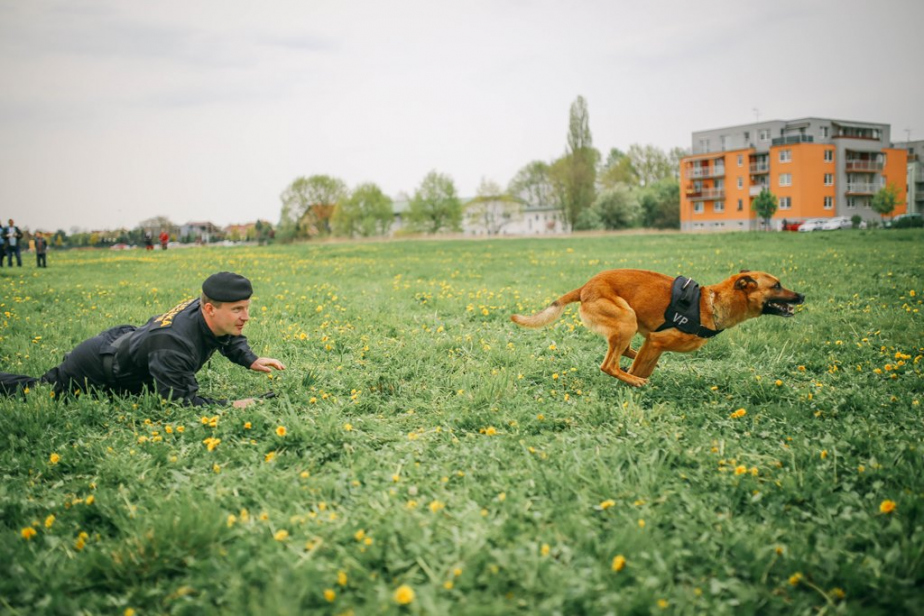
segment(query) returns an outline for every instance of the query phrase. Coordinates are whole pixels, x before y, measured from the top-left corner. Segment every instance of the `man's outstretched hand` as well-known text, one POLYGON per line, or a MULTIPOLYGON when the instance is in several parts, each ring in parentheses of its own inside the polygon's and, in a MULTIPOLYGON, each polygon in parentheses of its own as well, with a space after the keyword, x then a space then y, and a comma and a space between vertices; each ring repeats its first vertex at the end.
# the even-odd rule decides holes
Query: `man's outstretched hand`
POLYGON ((278 360, 273 358, 265 358, 261 357, 254 361, 250 368, 252 370, 267 373, 271 372, 270 368, 273 368, 277 370, 286 370, 285 366, 278 360))

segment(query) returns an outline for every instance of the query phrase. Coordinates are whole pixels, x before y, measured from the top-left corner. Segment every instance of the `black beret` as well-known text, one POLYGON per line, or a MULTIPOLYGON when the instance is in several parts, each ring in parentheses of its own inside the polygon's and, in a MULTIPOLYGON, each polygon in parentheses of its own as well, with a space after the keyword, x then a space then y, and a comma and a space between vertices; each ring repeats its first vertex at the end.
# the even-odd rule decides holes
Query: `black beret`
POLYGON ((219 302, 233 302, 245 300, 250 298, 253 292, 251 282, 246 278, 238 274, 230 272, 219 272, 208 277, 204 282, 202 286, 202 292, 209 298, 219 302))

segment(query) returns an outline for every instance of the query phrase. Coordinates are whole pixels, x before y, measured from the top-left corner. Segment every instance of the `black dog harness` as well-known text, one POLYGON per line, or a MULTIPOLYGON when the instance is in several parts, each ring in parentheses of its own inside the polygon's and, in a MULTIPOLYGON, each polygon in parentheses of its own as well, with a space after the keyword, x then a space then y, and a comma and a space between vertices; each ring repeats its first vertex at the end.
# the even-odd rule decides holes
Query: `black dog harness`
POLYGON ((657 332, 672 328, 676 328, 682 332, 695 335, 702 338, 712 338, 724 330, 712 330, 701 325, 700 318, 700 306, 701 290, 699 284, 689 278, 679 276, 672 282, 671 301, 664 315, 665 323, 655 330, 657 332))

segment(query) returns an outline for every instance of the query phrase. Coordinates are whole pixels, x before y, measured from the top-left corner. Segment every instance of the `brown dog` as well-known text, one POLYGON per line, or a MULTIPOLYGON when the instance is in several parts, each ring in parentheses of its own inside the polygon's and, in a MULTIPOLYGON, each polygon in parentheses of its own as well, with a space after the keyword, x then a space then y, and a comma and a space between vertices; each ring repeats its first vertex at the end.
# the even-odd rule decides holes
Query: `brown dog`
POLYGON ((662 353, 666 351, 687 352, 699 349, 713 336, 746 320, 766 314, 787 317, 794 316, 793 305, 804 303, 804 295, 783 288, 777 278, 767 273, 743 271, 718 284, 701 288, 693 281, 682 277, 675 279, 659 273, 642 270, 620 269, 601 272, 593 277, 583 286, 562 296, 540 312, 531 316, 513 315, 510 319, 522 326, 535 328, 544 326, 559 318, 567 304, 581 302, 579 312, 584 325, 608 339, 609 348, 601 367, 602 371, 634 386, 643 386, 653 372, 662 353), (646 339, 637 353, 630 347, 634 333, 639 333, 646 339), (634 360, 628 372, 620 368, 618 359, 623 355, 634 360))

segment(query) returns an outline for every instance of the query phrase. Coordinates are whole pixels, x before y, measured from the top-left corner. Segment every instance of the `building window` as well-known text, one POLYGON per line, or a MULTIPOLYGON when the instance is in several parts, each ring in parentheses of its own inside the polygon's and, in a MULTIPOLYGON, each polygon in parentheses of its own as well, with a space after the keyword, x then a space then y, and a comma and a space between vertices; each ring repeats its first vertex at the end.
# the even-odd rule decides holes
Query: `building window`
POLYGON ((792 158, 792 154, 790 149, 781 149, 779 152, 779 162, 784 163, 791 162, 792 158))
POLYGON ((729 139, 727 135, 723 135, 720 137, 721 145, 721 150, 724 151, 728 150, 729 139))
POLYGON ((703 153, 709 152, 710 146, 710 140, 708 139, 700 139, 700 152, 703 153))
POLYGON ((833 197, 829 196, 825 196, 824 199, 824 209, 828 210, 833 209, 833 197))
POLYGON ((825 150, 824 153, 824 161, 827 162, 833 162, 834 155, 834 151, 832 150, 825 150))
POLYGON ((745 131, 744 134, 744 140, 746 145, 747 145, 750 139, 750 135, 749 131, 745 131))
POLYGON ((739 154, 738 156, 737 154, 737 163, 738 167, 742 167, 743 165, 743 155, 739 154))
POLYGON ((792 186, 792 174, 788 173, 783 173, 785 174, 780 174, 779 179, 779 186, 792 186))
POLYGON ((737 209, 738 211, 742 211, 743 209, 743 201, 742 199, 738 199, 737 202, 737 209))
POLYGON ((743 189, 743 177, 738 177, 737 180, 737 188, 739 189, 743 189))
POLYGON ((703 202, 699 201, 701 202, 698 202, 694 203, 693 210, 694 214, 702 214, 704 210, 703 206, 703 202))
POLYGON ((763 142, 770 141, 770 133, 771 133, 769 129, 761 129, 759 133, 759 139, 763 142))
POLYGON ((833 186, 834 181, 833 174, 829 173, 825 173, 827 174, 824 174, 824 185, 827 186, 833 186))
POLYGON ((719 213, 725 212, 724 211, 724 201, 715 201, 713 205, 714 212, 719 213))
POLYGON ((780 197, 779 202, 779 210, 787 210, 791 209, 791 197, 780 197))
POLYGON ((829 137, 829 127, 825 126, 823 126, 819 128, 819 133, 820 137, 825 139, 829 137))

